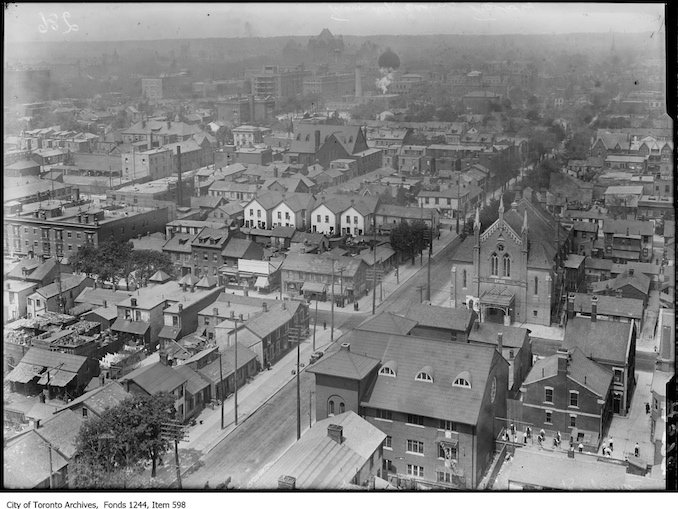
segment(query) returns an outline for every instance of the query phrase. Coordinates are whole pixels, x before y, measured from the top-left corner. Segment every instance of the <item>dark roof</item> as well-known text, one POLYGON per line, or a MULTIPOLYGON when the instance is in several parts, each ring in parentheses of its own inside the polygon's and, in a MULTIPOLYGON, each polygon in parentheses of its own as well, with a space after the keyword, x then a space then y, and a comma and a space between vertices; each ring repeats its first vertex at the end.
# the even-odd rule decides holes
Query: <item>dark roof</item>
POLYGON ((231 238, 226 245, 222 250, 222 256, 234 258, 242 258, 247 252, 251 247, 254 243, 256 246, 256 242, 247 239, 231 238))
POLYGON ((310 366, 307 371, 311 373, 346 378, 354 380, 363 380, 375 367, 379 365, 380 361, 366 356, 356 354, 344 349, 341 349, 335 353, 322 359, 315 364, 310 366))
POLYGON ((163 251, 191 253, 191 245, 193 241, 197 236, 197 234, 181 233, 175 233, 172 238, 167 241, 163 247, 163 251))
MULTIPOLYGON (((221 359, 221 376, 226 377, 235 372, 235 346, 231 346, 223 351, 219 358, 221 359)), ((254 359, 256 359, 256 354, 244 345, 238 342, 237 351, 239 365, 238 366, 239 369, 249 364, 254 359)), ((198 370, 200 374, 210 380, 217 382, 220 380, 219 360, 216 360, 198 370)))
POLYGON ((604 291, 615 291, 628 285, 636 289, 645 295, 649 295, 649 291, 651 282, 651 278, 641 273, 642 274, 635 273, 631 275, 628 270, 615 277, 617 278, 597 282, 592 284, 593 291, 594 293, 604 291))
POLYGON ((87 357, 57 352, 35 347, 31 347, 22 358, 18 366, 23 365, 33 366, 47 368, 57 368, 51 371, 52 376, 58 371, 63 371, 73 373, 77 373, 87 361, 87 357))
POLYGON ((368 318, 355 328, 368 331, 406 335, 415 327, 417 322, 414 320, 396 315, 390 312, 383 313, 383 312, 376 316, 368 318))
POLYGON ((55 268, 56 264, 55 259, 50 259, 42 263, 38 258, 31 259, 27 258, 20 261, 18 265, 13 268, 6 276, 8 278, 23 279, 23 269, 26 268, 29 272, 26 277, 26 280, 43 282, 42 280, 55 268))
POLYGON ((361 405, 366 407, 383 409, 425 416, 473 425, 478 423, 481 406, 486 390, 488 376, 493 365, 494 356, 498 354, 495 348, 459 342, 434 340, 425 338, 369 332, 354 330, 350 338, 350 348, 353 353, 381 360, 382 364, 394 361, 397 365, 397 377, 378 376, 371 392, 366 396, 361 405), (426 366, 430 366, 433 372, 433 383, 415 382, 415 376, 426 366), (471 388, 453 386, 454 380, 463 373, 470 379, 471 388))
MULTIPOLYGON (((644 304, 641 299, 619 298, 615 296, 607 296, 601 295, 597 297, 598 301, 597 306, 597 314, 602 315, 626 317, 642 320, 644 304)), ((592 306, 590 295, 583 293, 576 293, 574 303, 574 311, 590 315, 592 306)))
POLYGON ((169 392, 173 391, 183 384, 187 382, 186 378, 167 365, 158 362, 153 364, 139 368, 124 376, 121 381, 131 380, 149 394, 153 395, 157 393, 165 391, 169 392))
POLYGON ((73 457, 76 451, 76 438, 84 419, 80 415, 70 410, 58 413, 49 419, 43 422, 37 430, 38 434, 55 448, 63 455, 69 459, 73 457))
MULTIPOLYGON (((612 370, 601 365, 586 357, 582 350, 576 347, 568 352, 569 359, 567 367, 567 375, 579 384, 589 389, 601 398, 605 398, 613 378, 613 374, 612 370)), ((557 376, 558 364, 558 353, 551 356, 541 359, 534 364, 523 383, 526 386, 538 381, 551 378, 557 376)))
POLYGON ((205 377, 184 363, 183 365, 175 366, 173 369, 183 377, 187 379, 186 391, 194 396, 209 386, 210 386, 210 381, 205 377))
POLYGON ((613 264, 612 260, 608 259, 604 259, 589 257, 585 257, 585 269, 611 271, 613 264))
POLYGON ((348 126, 312 124, 296 124, 295 127, 294 137, 290 145, 289 153, 308 153, 313 154, 316 152, 315 147, 315 131, 320 131, 320 147, 333 135, 349 155, 356 153, 356 143, 359 138, 364 137, 360 126, 348 126))
POLYGON ((654 233, 654 224, 648 221, 626 220, 607 220, 604 222, 603 229, 604 233, 613 233, 626 235, 627 230, 629 235, 652 236, 654 233))
POLYGON ((506 326, 489 322, 483 322, 478 324, 478 328, 472 328, 468 338, 470 342, 475 342, 484 343, 497 346, 498 334, 500 331, 503 335, 502 343, 504 348, 522 348, 526 339, 529 335, 530 331, 524 328, 511 326, 506 326))
POLYGON ((473 310, 464 308, 460 309, 447 308, 443 307, 424 304, 410 306, 406 315, 408 319, 416 321, 418 325, 425 327, 431 327, 449 330, 466 331, 471 325, 475 314, 473 310))
POLYGON ((598 228, 598 224, 585 221, 573 221, 573 229, 577 231, 592 232, 597 232, 598 228))
MULTIPOLYGON (((11 489, 31 489, 48 480, 50 473, 50 464, 47 457, 48 453, 47 443, 34 429, 22 434, 8 442, 3 451, 4 463, 4 471, 3 480, 4 488, 11 489)), ((52 471, 57 472, 67 465, 67 461, 62 454, 52 454, 52 471)))
POLYGON ((563 345, 568 350, 578 346, 588 358, 599 361, 607 361, 622 365, 626 363, 630 339, 630 331, 634 324, 602 320, 593 321, 589 318, 575 317, 567 321, 563 345))
POLYGON ((360 265, 365 263, 363 259, 348 257, 332 257, 325 255, 290 253, 285 259, 282 266, 282 270, 293 270, 307 273, 324 274, 328 275, 332 273, 332 260, 335 260, 334 270, 338 272, 343 267, 345 268, 344 277, 349 278, 354 277, 360 265))

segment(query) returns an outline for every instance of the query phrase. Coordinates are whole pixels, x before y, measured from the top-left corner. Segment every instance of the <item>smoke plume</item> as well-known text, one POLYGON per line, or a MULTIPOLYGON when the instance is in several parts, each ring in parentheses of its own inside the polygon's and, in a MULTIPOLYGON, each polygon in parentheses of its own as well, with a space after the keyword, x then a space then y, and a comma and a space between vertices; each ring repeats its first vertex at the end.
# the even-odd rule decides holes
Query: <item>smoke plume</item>
POLYGON ((382 94, 386 94, 388 86, 392 83, 393 79, 393 75, 394 69, 392 68, 380 68, 380 72, 382 76, 375 81, 375 86, 382 91, 382 94))

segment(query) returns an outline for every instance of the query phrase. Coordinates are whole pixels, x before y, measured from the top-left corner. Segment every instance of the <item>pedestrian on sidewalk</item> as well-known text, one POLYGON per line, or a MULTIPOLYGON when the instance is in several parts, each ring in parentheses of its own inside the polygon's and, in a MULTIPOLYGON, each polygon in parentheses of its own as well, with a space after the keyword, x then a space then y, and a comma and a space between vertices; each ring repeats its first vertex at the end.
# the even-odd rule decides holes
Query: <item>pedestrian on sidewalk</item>
POLYGON ((609 442, 609 448, 612 453, 614 449, 613 448, 613 439, 614 438, 610 437, 609 442))
POLYGON ((579 453, 583 453, 583 451, 584 447, 582 443, 580 442, 578 446, 579 453))
POLYGON ((557 439, 558 445, 560 444, 561 440, 561 434, 559 430, 557 433, 557 439))
POLYGON ((637 441, 634 448, 634 455, 635 457, 639 457, 639 445, 637 441))

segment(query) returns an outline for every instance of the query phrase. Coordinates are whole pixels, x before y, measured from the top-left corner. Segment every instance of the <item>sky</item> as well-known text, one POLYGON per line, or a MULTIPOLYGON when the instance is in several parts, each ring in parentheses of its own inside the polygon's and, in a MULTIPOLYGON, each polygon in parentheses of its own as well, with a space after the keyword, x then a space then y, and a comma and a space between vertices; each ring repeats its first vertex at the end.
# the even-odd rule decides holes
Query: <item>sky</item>
POLYGON ((590 32, 647 32, 664 31, 664 5, 658 3, 415 3, 183 3, 5 3, 5 42, 47 41, 104 41, 226 37, 314 36, 327 27, 334 34, 367 36, 373 35, 482 34, 536 34, 590 32))

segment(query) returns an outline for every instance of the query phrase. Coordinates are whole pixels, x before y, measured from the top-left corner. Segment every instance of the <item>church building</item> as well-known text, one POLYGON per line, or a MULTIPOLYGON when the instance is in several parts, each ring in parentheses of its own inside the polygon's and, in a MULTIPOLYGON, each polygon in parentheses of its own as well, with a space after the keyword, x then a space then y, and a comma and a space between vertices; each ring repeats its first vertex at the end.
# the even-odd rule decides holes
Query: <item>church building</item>
POLYGON ((513 202, 509 211, 504 210, 503 196, 500 200, 499 218, 481 234, 480 213, 476 211, 473 241, 469 239, 461 245, 453 257, 451 292, 452 307, 458 308, 465 307, 472 308, 479 316, 480 322, 493 322, 508 325, 515 323, 529 323, 550 326, 552 322, 558 322, 561 314, 566 311, 565 262, 571 250, 571 234, 538 205, 523 197, 519 203, 513 202))

